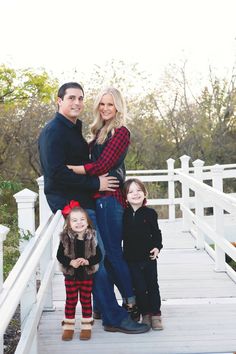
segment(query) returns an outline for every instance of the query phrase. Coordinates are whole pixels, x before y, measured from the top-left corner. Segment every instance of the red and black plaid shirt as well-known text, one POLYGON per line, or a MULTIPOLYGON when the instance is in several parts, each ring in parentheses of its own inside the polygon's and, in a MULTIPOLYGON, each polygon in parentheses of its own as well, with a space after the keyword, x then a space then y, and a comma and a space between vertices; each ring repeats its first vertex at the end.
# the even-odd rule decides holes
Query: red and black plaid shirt
MULTIPOLYGON (((109 170, 113 168, 120 157, 125 151, 128 147, 130 143, 130 133, 126 127, 122 126, 123 127, 115 129, 115 133, 109 141, 99 157, 96 162, 89 163, 84 165, 85 170, 87 174, 99 176, 109 172, 109 170)), ((125 206, 122 190, 119 188, 112 192, 97 192, 93 197, 98 198, 104 196, 109 196, 111 195, 117 198, 118 201, 124 206, 125 206)))

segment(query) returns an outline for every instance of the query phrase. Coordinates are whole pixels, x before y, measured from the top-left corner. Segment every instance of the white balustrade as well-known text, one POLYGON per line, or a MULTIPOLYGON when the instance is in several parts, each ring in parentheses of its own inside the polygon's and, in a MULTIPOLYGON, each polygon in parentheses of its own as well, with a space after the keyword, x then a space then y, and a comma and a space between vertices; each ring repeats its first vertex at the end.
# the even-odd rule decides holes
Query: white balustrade
POLYGON ((44 177, 42 176, 36 179, 37 182, 39 190, 39 219, 40 225, 42 225, 46 223, 49 217, 52 213, 47 201, 44 191, 44 177))
MULTIPOLYGON (((46 198, 44 191, 44 177, 42 176, 36 180, 38 184, 39 190, 39 216, 40 224, 41 226, 45 224, 48 220, 49 216, 53 214, 52 213, 47 201, 46 198)), ((44 275, 47 270, 47 267, 52 258, 53 239, 51 238, 41 258, 40 263, 40 278, 42 279, 44 275)), ((55 310, 54 309, 53 302, 52 303, 53 298, 52 289, 52 285, 51 283, 48 287, 47 292, 47 297, 45 303, 44 310, 51 311, 55 310)))
MULTIPOLYGON (((187 208, 189 207, 189 188, 186 182, 185 183, 181 182, 182 192, 182 201, 183 205, 187 208)), ((181 163, 181 171, 182 171, 187 174, 189 173, 189 163, 190 157, 186 155, 184 155, 180 157, 181 163)), ((183 218, 183 227, 185 232, 189 231, 191 227, 190 225, 188 213, 187 214, 185 210, 186 209, 182 210, 183 218)))
MULTIPOLYGON (((29 240, 25 239, 26 238, 34 237, 35 233, 35 203, 37 199, 38 194, 28 189, 24 189, 14 195, 17 204, 18 216, 18 225, 20 234, 22 239, 20 241, 20 252, 22 253, 26 246, 29 240)), ((34 274, 28 283, 24 293, 24 297, 22 297, 20 305, 21 317, 21 328, 23 328, 28 315, 34 303, 35 303, 37 290, 36 289, 37 285, 36 282, 36 274, 34 274)), ((37 353, 37 338, 35 335, 35 339, 32 345, 31 350, 31 354, 37 353)))
MULTIPOLYGON (((201 220, 203 218, 204 214, 204 206, 201 194, 197 189, 195 192, 195 213, 197 217, 197 220, 201 220)), ((194 176, 198 181, 202 182, 203 180, 203 175, 202 170, 204 163, 204 161, 198 159, 193 162, 194 170, 194 176)), ((200 225, 197 225, 197 229, 196 248, 199 249, 203 249, 204 247, 204 236, 203 232, 199 226, 200 225)))
POLYGON ((175 160, 171 158, 167 160, 168 172, 168 191, 169 209, 169 221, 174 221, 175 219, 175 205, 174 201, 175 197, 175 191, 174 172, 174 166, 175 160))
MULTIPOLYGON (((214 226, 217 233, 220 237, 224 238, 224 209, 218 204, 216 202, 213 208, 214 210, 214 221, 215 225, 214 226)), ((217 164, 211 168, 212 175, 213 187, 221 192, 223 192, 223 167, 217 164)), ((221 271, 225 271, 226 267, 225 258, 225 253, 220 246, 216 243, 215 244, 215 270, 220 272, 221 271)))

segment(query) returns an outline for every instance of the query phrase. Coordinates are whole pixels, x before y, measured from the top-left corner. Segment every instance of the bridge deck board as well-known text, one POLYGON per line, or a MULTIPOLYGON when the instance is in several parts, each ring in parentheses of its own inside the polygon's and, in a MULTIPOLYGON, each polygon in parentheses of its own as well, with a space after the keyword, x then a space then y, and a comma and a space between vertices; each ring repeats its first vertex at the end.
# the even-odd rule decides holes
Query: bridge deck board
MULTIPOLYGON (((67 352, 72 353, 95 354, 142 354, 215 353, 236 352, 236 338, 235 334, 236 322, 236 284, 224 273, 215 273, 214 264, 207 252, 194 249, 194 241, 190 234, 182 232, 180 223, 170 223, 160 222, 160 226, 163 232, 164 248, 160 256, 158 263, 159 282, 162 299, 162 314, 165 327, 163 331, 157 332, 151 331, 147 333, 138 335, 128 335, 120 333, 109 333, 104 331, 100 321, 96 320, 93 330, 92 339, 84 342, 79 340, 79 321, 81 310, 79 304, 77 312, 77 326, 74 339, 70 342, 61 342, 61 328, 60 323, 63 316, 65 292, 62 276, 58 271, 54 278, 54 303, 56 310, 52 312, 44 312, 40 322, 38 340, 40 354, 54 353, 61 354, 67 352)), ((117 293, 118 302, 121 300, 117 293)))

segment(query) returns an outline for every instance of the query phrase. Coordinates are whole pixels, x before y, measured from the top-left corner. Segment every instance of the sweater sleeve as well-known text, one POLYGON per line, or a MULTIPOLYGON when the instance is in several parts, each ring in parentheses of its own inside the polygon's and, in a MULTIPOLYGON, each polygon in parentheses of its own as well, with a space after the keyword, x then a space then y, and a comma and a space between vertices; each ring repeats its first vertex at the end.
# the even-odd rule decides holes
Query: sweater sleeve
POLYGON ((156 247, 160 250, 159 251, 163 248, 162 239, 162 234, 160 228, 159 230, 158 220, 158 216, 155 210, 153 209, 149 209, 151 210, 150 214, 151 218, 150 216, 151 229, 155 246, 156 247))
POLYGON ((88 259, 89 263, 90 266, 91 264, 91 266, 99 263, 102 259, 102 254, 99 246, 97 244, 96 248, 96 252, 95 256, 93 256, 88 259))
POLYGON ((57 254, 57 259, 63 266, 68 267, 70 264, 71 259, 68 257, 64 255, 64 247, 61 241, 58 247, 57 254))
POLYGON ((87 174, 91 175, 99 176, 106 173, 115 166, 117 162, 122 155, 128 147, 130 143, 130 134, 127 128, 123 126, 122 128, 116 129, 114 134, 102 152, 97 161, 83 165, 87 174))

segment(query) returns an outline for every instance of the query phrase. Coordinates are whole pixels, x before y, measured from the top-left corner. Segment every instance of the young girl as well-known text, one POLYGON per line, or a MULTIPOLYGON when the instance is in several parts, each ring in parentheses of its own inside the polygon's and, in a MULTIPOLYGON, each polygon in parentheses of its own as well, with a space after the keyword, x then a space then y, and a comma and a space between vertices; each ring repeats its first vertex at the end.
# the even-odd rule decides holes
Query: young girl
POLYGON ((124 237, 123 246, 124 256, 128 263, 135 290, 138 307, 142 315, 142 322, 150 325, 153 330, 163 330, 160 310, 161 302, 157 277, 157 264, 156 259, 162 247, 162 235, 157 222, 157 214, 155 210, 146 206, 147 191, 143 183, 138 179, 134 178, 126 181, 124 185, 124 193, 128 206, 124 213, 123 225, 124 227, 124 237))
POLYGON ((98 264, 102 257, 96 238, 96 234, 91 222, 85 210, 80 207, 79 203, 75 201, 71 201, 62 211, 62 213, 66 219, 64 229, 60 236, 60 242, 57 253, 57 258, 60 263, 65 279, 66 296, 65 311, 65 318, 62 323, 63 329, 62 340, 72 340, 74 332, 76 307, 78 300, 78 293, 80 293, 80 300, 82 308, 82 316, 80 336, 80 340, 87 340, 91 338, 91 330, 93 322, 92 315, 91 297, 92 287, 92 274, 96 272, 98 268, 98 264))

